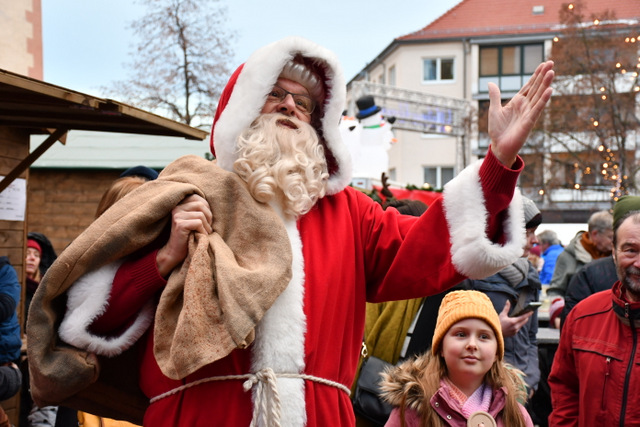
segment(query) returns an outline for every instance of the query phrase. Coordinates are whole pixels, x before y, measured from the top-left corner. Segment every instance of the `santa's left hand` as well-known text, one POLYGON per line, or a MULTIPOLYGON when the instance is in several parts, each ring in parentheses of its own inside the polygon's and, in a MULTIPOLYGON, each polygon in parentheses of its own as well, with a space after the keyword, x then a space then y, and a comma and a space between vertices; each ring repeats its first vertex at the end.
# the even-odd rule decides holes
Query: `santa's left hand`
POLYGON ((533 75, 517 94, 504 106, 501 105, 500 89, 494 84, 489 82, 489 90, 490 102, 488 124, 488 130, 491 141, 491 150, 501 163, 508 167, 513 165, 519 152, 551 96, 552 90, 550 86, 554 76, 553 61, 546 61, 539 65, 533 75))

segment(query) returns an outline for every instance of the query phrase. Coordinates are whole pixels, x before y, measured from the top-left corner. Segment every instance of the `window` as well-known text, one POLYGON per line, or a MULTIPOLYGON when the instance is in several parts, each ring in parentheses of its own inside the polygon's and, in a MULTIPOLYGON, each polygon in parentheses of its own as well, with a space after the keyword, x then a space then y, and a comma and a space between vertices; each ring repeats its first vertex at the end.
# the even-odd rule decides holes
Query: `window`
POLYGON ((429 58, 427 59, 423 59, 423 82, 446 81, 454 80, 454 58, 429 58))
POLYGON ((391 86, 395 86, 396 84, 396 68, 395 66, 391 66, 389 69, 389 78, 388 78, 390 87, 391 86))
POLYGON ((428 183, 434 188, 439 189, 443 188, 446 183, 453 179, 454 175, 454 167, 447 167, 437 166, 435 167, 424 167, 424 183, 428 183))
POLYGON ((422 131, 423 133, 442 134, 452 134, 455 120, 455 113, 452 109, 445 107, 432 107, 430 108, 424 108, 420 117, 420 121, 423 127, 422 131))
POLYGON ((485 46, 480 48, 480 72, 479 87, 481 92, 488 92, 488 82, 496 83, 502 91, 518 91, 533 73, 538 65, 544 58, 544 50, 542 44, 527 44, 525 45, 485 46))

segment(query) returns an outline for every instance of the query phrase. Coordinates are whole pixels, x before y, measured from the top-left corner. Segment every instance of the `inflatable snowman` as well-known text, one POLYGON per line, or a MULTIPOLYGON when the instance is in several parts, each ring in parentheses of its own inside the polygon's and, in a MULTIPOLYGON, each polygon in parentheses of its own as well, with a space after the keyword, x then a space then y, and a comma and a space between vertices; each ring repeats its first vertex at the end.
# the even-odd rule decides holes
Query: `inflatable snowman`
POLYGON ((350 152, 353 165, 353 178, 370 178, 379 180, 383 172, 387 172, 389 163, 388 152, 391 144, 395 142, 390 121, 385 120, 381 113, 381 108, 375 104, 373 96, 365 95, 357 100, 356 104, 359 111, 355 118, 344 116, 340 124, 340 128, 343 139, 350 152))

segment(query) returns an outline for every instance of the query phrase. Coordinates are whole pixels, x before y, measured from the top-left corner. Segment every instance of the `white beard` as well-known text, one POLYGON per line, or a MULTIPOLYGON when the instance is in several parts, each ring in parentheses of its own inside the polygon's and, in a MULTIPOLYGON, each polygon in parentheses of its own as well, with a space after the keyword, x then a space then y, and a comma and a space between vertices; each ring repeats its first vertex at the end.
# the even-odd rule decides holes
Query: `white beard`
POLYGON ((296 218, 308 212, 320 198, 324 197, 329 176, 323 148, 319 142, 316 131, 310 125, 295 118, 277 114, 263 114, 247 129, 240 134, 237 141, 239 157, 234 163, 234 169, 247 183, 254 198, 260 202, 267 203, 275 199, 279 202, 286 217, 296 218))

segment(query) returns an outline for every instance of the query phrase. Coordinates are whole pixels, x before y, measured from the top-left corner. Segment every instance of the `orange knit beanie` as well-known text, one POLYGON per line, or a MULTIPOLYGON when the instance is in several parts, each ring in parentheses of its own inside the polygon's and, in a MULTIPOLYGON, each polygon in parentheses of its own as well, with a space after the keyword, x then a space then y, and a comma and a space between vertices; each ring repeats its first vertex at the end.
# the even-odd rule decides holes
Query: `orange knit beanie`
POLYGON ((484 293, 470 290, 452 291, 446 295, 442 301, 438 313, 437 322, 433 337, 431 350, 434 356, 439 353, 442 340, 447 332, 455 323, 468 318, 475 318, 483 320, 493 329, 496 336, 498 347, 498 358, 502 361, 504 354, 504 344, 499 317, 491 301, 484 293))

